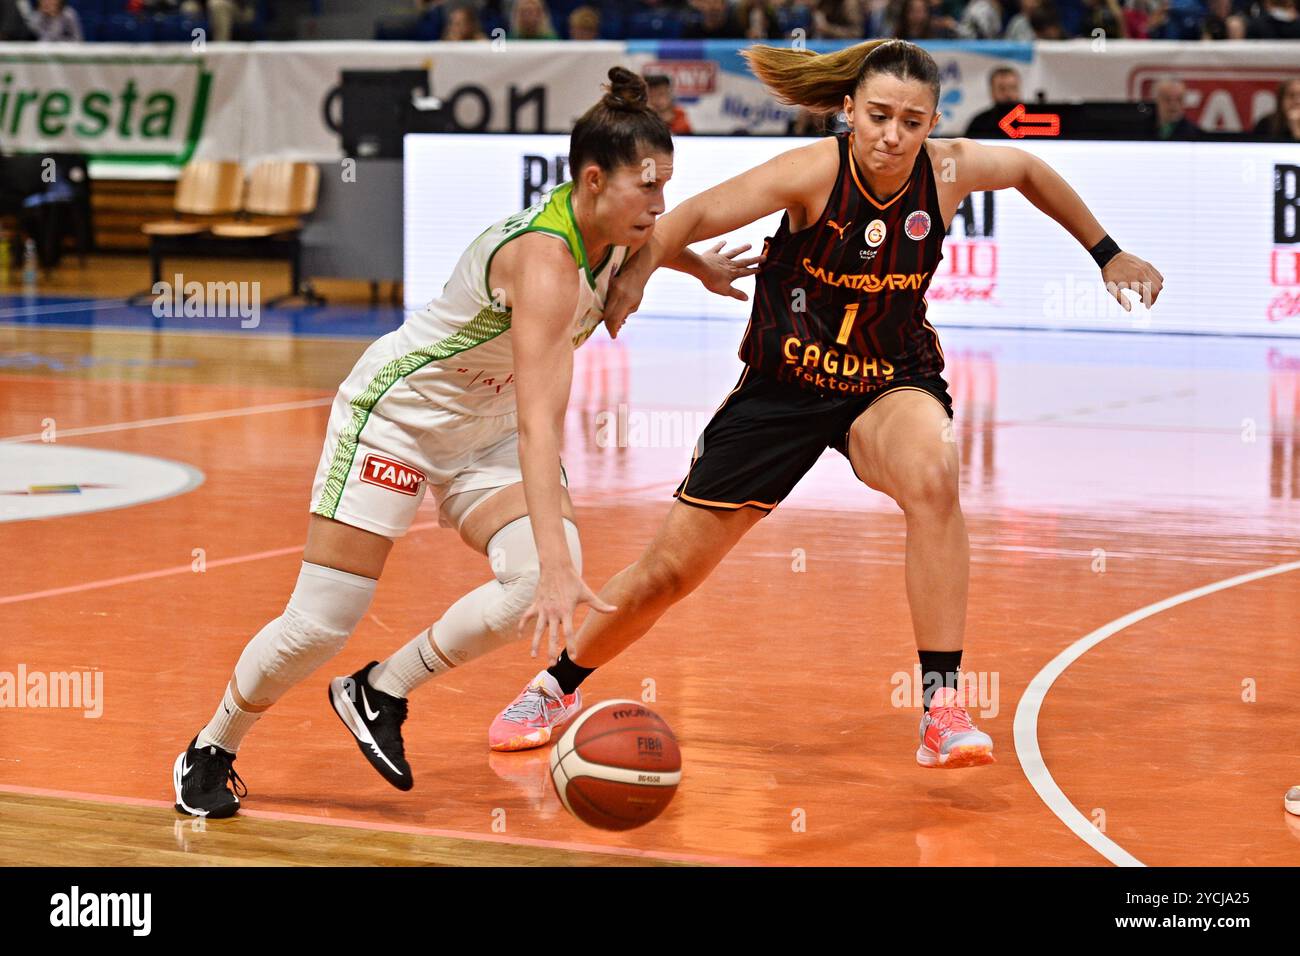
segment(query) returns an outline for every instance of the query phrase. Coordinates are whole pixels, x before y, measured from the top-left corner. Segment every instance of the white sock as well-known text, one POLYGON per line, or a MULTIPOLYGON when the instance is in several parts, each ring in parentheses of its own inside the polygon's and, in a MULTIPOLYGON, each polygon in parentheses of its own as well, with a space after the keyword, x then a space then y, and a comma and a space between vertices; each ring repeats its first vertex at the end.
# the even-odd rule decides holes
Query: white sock
POLYGON ((369 676, 369 683, 375 689, 392 696, 404 698, 415 688, 435 677, 450 670, 454 665, 433 646, 430 639, 433 626, 425 630, 372 670, 369 676))
MULTIPOLYGON (((525 516, 505 525, 490 539, 487 550, 495 578, 458 599, 439 620, 370 672, 369 683, 378 691, 405 698, 415 688, 433 678, 520 638, 517 628, 519 618, 533 600, 538 561, 529 518, 525 516)), ((581 548, 576 526, 565 518, 564 527, 574 565, 581 572, 581 548)))
POLYGON ((224 696, 213 717, 198 735, 196 746, 200 748, 213 745, 231 753, 237 752, 242 740, 260 717, 262 712, 248 712, 238 708, 228 683, 224 696))

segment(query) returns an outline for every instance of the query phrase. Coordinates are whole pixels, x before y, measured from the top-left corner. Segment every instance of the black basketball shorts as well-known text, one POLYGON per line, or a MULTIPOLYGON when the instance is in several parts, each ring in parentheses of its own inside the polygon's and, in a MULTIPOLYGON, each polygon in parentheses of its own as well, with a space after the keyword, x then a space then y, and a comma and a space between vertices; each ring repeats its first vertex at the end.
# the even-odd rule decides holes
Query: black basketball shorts
POLYGON ((736 386, 720 406, 700 436, 690 470, 673 495, 681 501, 701 507, 725 509, 752 507, 769 512, 784 499, 829 446, 848 456, 849 431, 854 421, 879 398, 897 389, 923 390, 939 401, 951 419, 953 412, 946 382, 940 376, 891 382, 869 394, 840 396, 816 392, 774 379, 747 366, 736 386))

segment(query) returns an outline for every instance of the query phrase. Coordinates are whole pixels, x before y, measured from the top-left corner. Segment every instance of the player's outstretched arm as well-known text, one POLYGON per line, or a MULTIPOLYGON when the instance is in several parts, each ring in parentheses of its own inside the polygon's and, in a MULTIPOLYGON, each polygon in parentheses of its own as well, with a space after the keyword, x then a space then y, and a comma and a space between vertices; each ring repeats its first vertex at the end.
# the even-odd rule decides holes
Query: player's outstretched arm
POLYGON ((568 638, 574 633, 573 616, 578 603, 587 603, 596 610, 613 611, 584 582, 573 565, 562 524, 560 462, 561 434, 571 386, 573 363, 573 317, 577 307, 574 262, 564 245, 546 236, 525 236, 515 241, 506 290, 511 305, 519 435, 519 453, 526 501, 541 566, 534 601, 519 623, 521 628, 535 619, 532 648, 535 656, 543 631, 548 632, 549 656, 553 660, 559 653, 558 636, 568 638))
POLYGON ((614 332, 628 315, 639 307, 646 282, 654 270, 679 258, 690 244, 723 235, 780 210, 806 205, 807 197, 832 181, 838 168, 838 153, 820 142, 787 151, 762 164, 690 198, 659 219, 648 242, 624 267, 612 282, 605 310, 606 322, 614 332))
POLYGON ((1129 312, 1132 307, 1121 291, 1128 288, 1137 291, 1148 308, 1155 303, 1163 284, 1163 277, 1150 263, 1128 252, 1119 251, 1080 196, 1050 165, 1031 153, 1012 147, 990 146, 966 139, 954 139, 947 143, 948 155, 941 163, 951 158, 956 179, 965 193, 1015 188, 1035 206, 1060 224, 1102 264, 1102 278, 1111 294, 1129 312))

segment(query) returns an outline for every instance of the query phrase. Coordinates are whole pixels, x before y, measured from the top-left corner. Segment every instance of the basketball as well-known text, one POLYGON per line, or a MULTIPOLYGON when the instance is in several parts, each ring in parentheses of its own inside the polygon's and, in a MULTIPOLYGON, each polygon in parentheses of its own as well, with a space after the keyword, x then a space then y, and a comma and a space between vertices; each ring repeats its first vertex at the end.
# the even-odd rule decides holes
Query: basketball
POLYGON ((550 761, 552 781, 563 805, 577 818, 594 827, 610 830, 626 830, 639 827, 656 818, 671 801, 681 778, 681 753, 673 732, 659 715, 639 702, 628 700, 608 700, 591 707, 572 724, 552 750, 550 761))

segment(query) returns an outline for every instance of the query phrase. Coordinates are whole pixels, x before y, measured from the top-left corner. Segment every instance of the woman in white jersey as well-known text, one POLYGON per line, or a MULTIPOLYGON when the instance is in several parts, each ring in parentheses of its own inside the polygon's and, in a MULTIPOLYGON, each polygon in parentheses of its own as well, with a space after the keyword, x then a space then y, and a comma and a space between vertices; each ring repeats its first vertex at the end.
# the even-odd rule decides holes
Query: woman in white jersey
MULTIPOLYGON (((330 703, 376 771, 401 791, 413 786, 400 732, 410 691, 428 679, 515 639, 525 622, 534 621, 533 653, 543 631, 570 633, 577 603, 612 612, 583 581, 578 534, 560 460, 560 435, 570 389, 574 351, 600 324, 608 282, 630 252, 645 243, 664 208, 663 190, 672 170, 672 141, 666 124, 647 106, 643 80, 625 69, 613 68, 609 92, 575 124, 568 155, 574 178, 531 207, 489 227, 466 249, 439 297, 368 348, 338 391, 315 481, 303 566, 288 606, 246 645, 212 719, 173 763, 177 811, 216 818, 234 815, 246 790, 232 766, 239 743, 264 711, 339 651, 365 614, 393 542, 409 529, 426 488, 439 502, 439 522, 457 528, 464 542, 489 557, 494 579, 466 595, 394 655, 330 683, 330 703)), ((745 297, 730 285, 757 261, 735 258, 746 247, 719 255, 720 246, 703 258, 688 252, 673 263, 717 293, 745 297)), ((559 701, 536 694, 537 704, 577 712, 577 694, 559 701)), ((545 724, 563 720, 564 714, 547 712, 545 724)))

